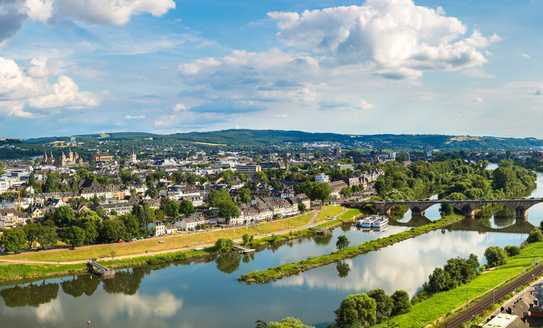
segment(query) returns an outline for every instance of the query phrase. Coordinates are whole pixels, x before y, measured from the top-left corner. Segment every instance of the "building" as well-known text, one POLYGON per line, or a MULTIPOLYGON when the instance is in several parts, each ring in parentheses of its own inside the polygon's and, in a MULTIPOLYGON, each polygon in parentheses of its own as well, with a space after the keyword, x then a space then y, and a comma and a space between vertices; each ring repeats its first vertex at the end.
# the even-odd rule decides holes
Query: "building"
POLYGON ((112 213, 116 213, 117 215, 121 215, 130 214, 132 211, 134 204, 130 202, 124 201, 122 202, 117 202, 105 204, 100 205, 99 208, 101 208, 106 214, 111 215, 112 213))
POLYGON ((336 181, 330 182, 331 192, 330 196, 333 198, 337 199, 341 198, 341 192, 343 189, 348 187, 348 186, 343 180, 340 180, 336 181))
POLYGON ((0 230, 13 228, 17 226, 25 225, 27 220, 29 219, 27 216, 15 209, 10 208, 8 209, 0 209, 0 230))
POLYGON ((138 163, 137 156, 137 155, 134 149, 132 149, 132 152, 130 158, 130 162, 131 164, 135 164, 138 163))
POLYGON ((247 164, 245 165, 237 165, 236 167, 236 171, 240 173, 244 174, 248 176, 253 176, 260 172, 262 172, 262 169, 260 165, 256 164, 247 164))
POLYGON ((155 222, 153 223, 149 223, 147 227, 148 227, 148 231, 154 236, 157 237, 161 236, 166 235, 166 226, 161 222, 155 222))
POLYGON ((109 154, 105 154, 95 153, 94 155, 93 153, 92 159, 94 162, 101 163, 105 163, 114 161, 114 159, 113 155, 109 154))
POLYGON ((329 183, 330 181, 330 177, 327 175, 323 173, 319 173, 321 174, 315 176, 315 182, 320 183, 329 183))
POLYGON ((182 231, 194 231, 198 229, 198 228, 206 225, 210 223, 209 222, 201 213, 196 213, 190 217, 184 219, 175 223, 174 225, 177 230, 182 231))
POLYGON ((45 151, 41 162, 42 165, 51 165, 51 166, 55 165, 59 167, 69 167, 83 165, 84 161, 83 160, 78 153, 70 151, 67 154, 63 151, 57 160, 52 153, 48 154, 45 151))
POLYGON ((503 313, 499 313, 499 314, 484 325, 483 328, 521 328, 526 327, 520 318, 516 315, 507 314, 503 313))

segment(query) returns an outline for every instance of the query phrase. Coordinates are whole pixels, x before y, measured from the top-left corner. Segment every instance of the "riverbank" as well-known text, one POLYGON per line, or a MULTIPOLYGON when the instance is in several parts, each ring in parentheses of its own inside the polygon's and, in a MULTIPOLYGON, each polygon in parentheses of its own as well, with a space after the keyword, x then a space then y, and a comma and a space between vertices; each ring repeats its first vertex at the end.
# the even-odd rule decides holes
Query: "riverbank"
MULTIPOLYGON (((429 325, 437 327, 444 323, 453 313, 456 313, 472 303, 520 275, 527 270, 531 268, 540 260, 543 253, 543 242, 538 242, 523 247, 519 255, 509 258, 507 264, 483 272, 469 283, 458 287, 452 290, 435 294, 423 301, 414 305, 409 313, 392 318, 390 320, 392 324, 396 324, 400 327, 412 327, 410 326, 423 327, 429 325)), ((384 324, 377 327, 383 328, 388 326, 384 324)))
MULTIPOLYGON (((249 246, 258 249, 263 249, 267 247, 279 246, 291 240, 313 237, 324 229, 332 229, 344 223, 353 222, 362 213, 357 209, 349 209, 339 206, 327 206, 318 211, 308 213, 288 219, 281 220, 281 226, 288 225, 298 225, 290 230, 275 230, 277 234, 267 232, 259 235, 254 235, 255 239, 249 246), (336 218, 330 220, 331 216, 336 218), (300 222, 305 224, 300 226, 300 222)), ((42 252, 36 252, 28 259, 28 254, 0 257, 0 283, 5 283, 25 280, 29 280, 73 274, 80 274, 86 272, 85 261, 92 257, 88 255, 82 259, 78 258, 72 263, 68 262, 58 263, 53 262, 47 263, 50 255, 41 260, 35 260, 35 256, 42 252), (2 264, 1 260, 8 259, 14 263, 5 262, 2 264)), ((160 265, 174 263, 186 263, 209 260, 215 256, 214 250, 210 243, 204 247, 190 249, 165 251, 154 254, 131 255, 117 258, 101 258, 100 263, 114 269, 121 268, 160 265)), ((255 226, 246 228, 233 228, 238 234, 230 233, 229 236, 237 236, 232 240, 239 240, 244 234, 248 234, 256 228, 261 231, 269 231, 271 227, 261 227, 255 226)), ((280 221, 275 221, 261 225, 276 224, 280 221)), ((217 234, 216 239, 222 238, 223 234, 217 234)), ((126 245, 122 244, 105 245, 105 246, 126 245)))
POLYGON ((323 266, 383 248, 397 243, 429 232, 438 229, 444 228, 463 219, 463 217, 458 215, 449 215, 435 222, 418 227, 389 236, 366 242, 360 245, 345 248, 326 255, 312 257, 301 261, 285 264, 264 270, 251 272, 240 277, 239 280, 250 284, 255 283, 265 283, 283 278, 289 276, 296 275, 302 272, 315 268, 323 266))

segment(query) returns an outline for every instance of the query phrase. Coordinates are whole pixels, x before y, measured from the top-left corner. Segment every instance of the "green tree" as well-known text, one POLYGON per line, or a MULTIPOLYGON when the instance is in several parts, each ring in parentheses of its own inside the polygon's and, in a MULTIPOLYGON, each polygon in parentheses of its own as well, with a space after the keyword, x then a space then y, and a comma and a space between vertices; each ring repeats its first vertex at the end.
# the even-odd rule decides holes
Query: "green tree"
POLYGON ((347 247, 348 247, 349 243, 350 243, 346 235, 342 235, 337 238, 337 240, 336 245, 337 249, 343 249, 347 247))
POLYGON ((248 188, 244 187, 239 190, 239 198, 241 203, 248 204, 251 202, 252 198, 251 190, 248 188))
POLYGON ((336 269, 340 278, 344 278, 348 276, 351 269, 348 263, 344 262, 345 261, 341 261, 336 264, 336 269))
POLYGON ((189 200, 185 200, 185 199, 181 201, 179 210, 184 216, 188 216, 192 214, 196 211, 194 207, 192 202, 189 200))
POLYGON ((391 316, 393 311, 394 303, 391 297, 386 294, 384 290, 380 289, 375 289, 368 292, 368 296, 374 299, 376 303, 376 316, 377 324, 385 320, 391 316))
POLYGON ((123 223, 118 220, 104 220, 99 230, 99 240, 105 243, 111 243, 116 242, 125 238, 126 234, 126 229, 123 223))
POLYGON ((178 202, 173 200, 167 199, 162 199, 161 202, 160 208, 164 213, 167 217, 174 218, 178 215, 180 211, 180 207, 178 202))
POLYGON ((296 318, 290 317, 288 317, 276 322, 270 322, 264 327, 271 328, 310 328, 310 326, 306 325, 300 320, 296 318))
POLYGON ((494 267, 505 264, 507 256, 506 252, 501 248, 496 246, 492 246, 487 248, 484 253, 488 268, 489 267, 494 267))
POLYGON ((393 301, 393 306, 392 315, 394 316, 406 313, 410 311, 411 309, 411 304, 408 293, 405 291, 401 290, 397 290, 391 295, 392 303, 393 301))
POLYGON ((1 242, 7 252, 17 252, 22 250, 26 248, 28 244, 27 237, 25 232, 23 228, 16 228, 10 229, 3 232, 3 234, 1 238, 1 242))
POLYGON ((338 328, 363 327, 370 327, 376 323, 376 303, 374 299, 365 294, 353 294, 344 299, 341 303, 339 308, 335 311, 336 317, 336 324, 338 328))
POLYGON ((330 185, 327 183, 317 183, 310 192, 309 196, 311 199, 315 199, 320 200, 323 202, 329 199, 330 198, 331 190, 332 192, 330 185))
POLYGON ((226 239, 220 238, 222 239, 218 239, 215 244, 215 251, 219 253, 227 253, 232 252, 234 248, 234 244, 232 240, 228 239, 226 239))
POLYGON ((240 211, 233 201, 228 191, 224 190, 218 190, 212 192, 209 197, 210 202, 211 206, 218 208, 219 214, 222 218, 229 219, 240 216, 240 211))
POLYGON ((534 228, 529 234, 528 238, 527 239, 527 243, 533 243, 538 242, 543 240, 543 234, 540 229, 536 228, 534 228))
POLYGON ((515 256, 520 254, 520 248, 517 246, 508 245, 507 247, 506 245, 504 249, 509 257, 515 256))
POLYGON ((244 246, 250 246, 254 239, 254 236, 248 234, 244 234, 242 237, 242 242, 244 246))
POLYGON ((78 247, 84 244, 86 240, 85 230, 77 226, 74 226, 66 228, 65 236, 64 238, 66 243, 72 246, 73 248, 78 247))

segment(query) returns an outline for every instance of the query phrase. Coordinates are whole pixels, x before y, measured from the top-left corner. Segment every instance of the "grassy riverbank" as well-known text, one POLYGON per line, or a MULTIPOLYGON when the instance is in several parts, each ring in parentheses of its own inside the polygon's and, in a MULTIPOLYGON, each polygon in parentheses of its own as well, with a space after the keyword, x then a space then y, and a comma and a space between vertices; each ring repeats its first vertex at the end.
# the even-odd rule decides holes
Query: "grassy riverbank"
MULTIPOLYGON (((424 327, 433 323, 433 326, 439 326, 439 321, 443 321, 445 317, 460 309, 464 306, 514 278, 531 267, 537 262, 541 260, 543 255, 543 241, 538 243, 530 244, 521 249, 521 253, 517 256, 509 258, 505 265, 484 272, 469 283, 449 291, 438 293, 423 301, 414 305, 409 313, 397 317, 391 318, 391 322, 399 325, 399 327, 424 327)), ((378 327, 387 327, 384 324, 378 327)))
MULTIPOLYGON (((346 209, 340 206, 329 206, 322 209, 317 216, 317 224, 313 227, 305 229, 293 230, 285 233, 258 238, 257 234, 251 246, 260 249, 272 246, 278 246, 291 240, 312 237, 322 229, 331 229, 344 223, 353 222, 361 213, 356 209, 346 209), (334 220, 329 220, 331 216, 337 216, 334 220)), ((85 264, 81 263, 67 264, 7 264, 0 264, 0 283, 38 279, 63 275, 84 273, 86 269, 85 264)), ((101 260, 100 263, 112 268, 136 267, 150 265, 159 265, 173 263, 185 263, 209 259, 214 256, 213 247, 196 250, 188 250, 152 255, 146 255, 117 259, 101 260)), ((258 227, 258 231, 270 231, 270 224, 279 222, 282 224, 274 227, 294 226, 298 229, 300 224, 306 225, 310 223, 311 218, 315 213, 311 212, 292 218, 274 222, 261 224, 269 227, 258 227)), ((244 229, 240 228, 232 229, 238 231, 254 231, 253 227, 244 229)), ((40 251, 32 254, 39 255, 40 251)), ((237 236, 241 238, 242 234, 237 236)))
POLYGON ((307 270, 333 263, 362 254, 377 250, 384 247, 421 235, 434 230, 444 228, 451 224, 460 221, 463 217, 456 215, 449 215, 435 222, 431 223, 389 236, 366 242, 360 245, 342 249, 326 255, 313 257, 297 262, 284 264, 279 266, 260 271, 255 271, 247 274, 240 277, 239 280, 249 283, 264 283, 300 273, 307 270))

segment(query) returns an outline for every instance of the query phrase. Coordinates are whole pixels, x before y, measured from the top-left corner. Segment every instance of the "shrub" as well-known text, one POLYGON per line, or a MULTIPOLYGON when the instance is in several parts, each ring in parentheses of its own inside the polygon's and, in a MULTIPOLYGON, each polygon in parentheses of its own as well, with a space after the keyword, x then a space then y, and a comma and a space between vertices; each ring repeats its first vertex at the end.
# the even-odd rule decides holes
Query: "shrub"
POLYGON ((484 254, 487 262, 487 266, 490 267, 494 267, 505 264, 507 255, 504 249, 501 248, 496 246, 494 246, 486 249, 484 254))
POLYGON ((520 248, 516 246, 509 245, 504 248, 504 249, 509 257, 515 256, 520 254, 520 248))
POLYGON ((376 310, 377 306, 375 300, 366 294, 353 294, 344 299, 341 303, 339 308, 335 311, 336 315, 336 322, 337 328, 364 327, 368 327, 376 323, 376 310))
POLYGON ((543 240, 543 234, 540 229, 536 228, 530 232, 528 237, 527 239, 527 243, 533 243, 538 242, 543 240))
POLYGON ((398 290, 393 293, 391 297, 393 304, 392 314, 393 316, 403 314, 409 312, 411 309, 411 304, 409 299, 409 295, 405 291, 401 290, 398 290))

